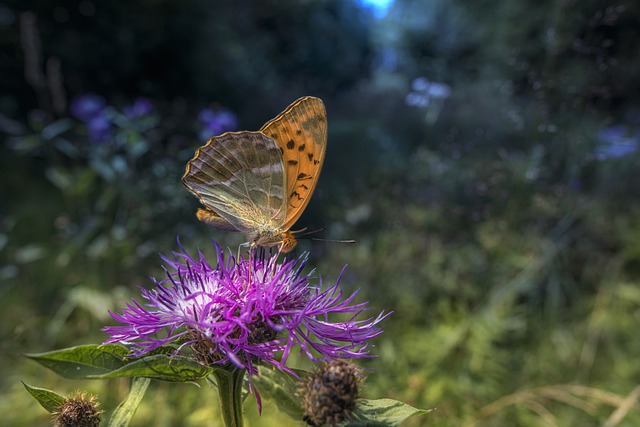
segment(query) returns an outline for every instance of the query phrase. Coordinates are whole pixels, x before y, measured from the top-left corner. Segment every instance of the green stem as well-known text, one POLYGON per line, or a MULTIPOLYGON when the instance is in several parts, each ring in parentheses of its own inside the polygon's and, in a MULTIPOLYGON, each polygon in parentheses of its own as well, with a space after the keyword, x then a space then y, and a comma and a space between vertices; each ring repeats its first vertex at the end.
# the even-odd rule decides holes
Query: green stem
POLYGON ((228 369, 216 369, 214 373, 216 378, 222 414, 224 421, 226 427, 243 427, 242 402, 242 388, 245 370, 233 367, 228 369))

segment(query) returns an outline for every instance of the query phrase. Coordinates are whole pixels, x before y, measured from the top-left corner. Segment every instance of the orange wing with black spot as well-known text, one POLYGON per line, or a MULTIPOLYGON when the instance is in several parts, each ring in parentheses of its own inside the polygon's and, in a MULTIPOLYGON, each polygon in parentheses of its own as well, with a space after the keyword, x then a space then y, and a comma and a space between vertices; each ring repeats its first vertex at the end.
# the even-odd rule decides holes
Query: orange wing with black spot
POLYGON ((290 229, 304 211, 316 186, 324 160, 327 142, 327 122, 326 111, 323 103, 319 98, 311 97, 303 97, 292 103, 286 110, 263 126, 259 131, 275 141, 282 151, 286 188, 286 218, 281 231, 286 231, 290 229))

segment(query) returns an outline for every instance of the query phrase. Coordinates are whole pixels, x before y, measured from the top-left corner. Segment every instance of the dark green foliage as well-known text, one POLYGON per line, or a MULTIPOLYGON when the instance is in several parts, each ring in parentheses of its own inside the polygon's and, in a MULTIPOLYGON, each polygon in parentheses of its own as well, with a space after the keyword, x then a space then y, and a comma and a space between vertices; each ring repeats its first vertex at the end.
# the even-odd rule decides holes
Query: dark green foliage
MULTIPOLYGON (((234 248, 242 237, 212 231, 194 220, 197 201, 179 184, 183 168, 197 146, 195 118, 202 106, 225 107, 238 114, 241 129, 255 130, 299 95, 320 95, 327 105, 330 140, 319 186, 297 227, 328 227, 324 237, 357 240, 355 245, 302 241, 299 247, 312 251, 312 265, 332 280, 348 262, 342 283, 348 288, 362 287, 361 296, 379 309, 394 310, 372 352, 381 356, 365 364, 375 370, 363 385, 364 396, 388 396, 421 408, 438 408, 427 416, 408 420, 407 425, 604 425, 620 407, 624 425, 640 424, 638 405, 622 405, 638 385, 640 342, 636 337, 640 271, 640 158, 637 152, 618 157, 598 156, 603 131, 621 125, 627 139, 638 138, 640 6, 631 1, 443 1, 396 0, 385 20, 376 21, 353 2, 336 0, 208 2, 203 0, 147 2, 94 2, 94 14, 84 15, 75 2, 60 2, 67 18, 45 1, 8 2, 16 20, 0 29, 0 99, 2 142, 0 153, 0 209, 0 271, 3 295, 3 362, 22 367, 18 354, 99 341, 106 311, 122 305, 128 291, 113 294, 114 287, 145 283, 148 275, 158 276, 156 253, 173 250, 177 234, 188 248, 204 247, 210 236, 234 248), (143 129, 122 125, 114 145, 88 145, 79 124, 54 107, 50 90, 25 81, 18 22, 23 11, 33 11, 42 42, 41 69, 50 57, 60 59, 66 98, 91 91, 103 95, 116 113, 138 95, 146 95, 157 105, 156 121, 143 129), (420 76, 450 85, 452 94, 442 104, 419 108, 405 104, 413 79, 420 76)), ((185 416, 204 408, 200 390, 151 388, 137 415, 152 425, 161 416, 174 425, 205 425, 185 416)), ((282 420, 267 406, 260 425, 282 425, 282 420)), ((23 390, 3 397, 23 402, 23 390)), ((112 409, 119 399, 113 398, 103 406, 112 409)))
POLYGON ((262 2, 264 1, 214 2, 201 0, 144 2, 120 0, 103 3, 85 2, 84 7, 74 2, 64 2, 52 7, 51 2, 32 0, 16 3, 13 13, 14 23, 3 30, 13 43, 6 46, 13 51, 0 68, 0 73, 5 77, 0 84, 1 101, 16 117, 36 106, 48 110, 51 102, 47 88, 45 63, 55 57, 61 62, 65 88, 70 95, 92 92, 108 95, 110 100, 127 99, 131 94, 148 96, 161 100, 184 98, 204 103, 223 102, 234 109, 247 108, 245 100, 250 99, 261 108, 276 108, 273 104, 304 94, 327 95, 348 89, 367 76, 370 58, 368 15, 353 2, 333 0, 262 2), (24 82, 23 58, 17 48, 19 25, 26 13, 33 12, 34 26, 23 26, 36 38, 41 35, 41 46, 30 47, 29 54, 39 63, 35 74, 43 74, 40 81, 31 87, 24 82))

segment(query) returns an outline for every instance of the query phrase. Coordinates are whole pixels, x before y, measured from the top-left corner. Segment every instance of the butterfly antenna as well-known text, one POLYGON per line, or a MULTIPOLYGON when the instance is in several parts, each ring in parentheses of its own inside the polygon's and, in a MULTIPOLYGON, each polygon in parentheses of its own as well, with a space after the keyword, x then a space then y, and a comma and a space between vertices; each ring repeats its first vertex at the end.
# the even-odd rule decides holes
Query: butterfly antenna
POLYGON ((305 228, 291 232, 293 233, 300 234, 297 237, 298 239, 303 240, 307 239, 315 241, 320 241, 338 243, 356 243, 356 240, 336 240, 332 239, 312 238, 306 238, 301 236, 306 236, 320 232, 326 230, 326 226, 318 229, 310 231, 306 231, 307 229, 305 228))
POLYGON ((344 240, 326 239, 316 238, 312 238, 309 240, 318 241, 328 242, 337 243, 356 243, 356 240, 344 240))
POLYGON ((299 230, 291 231, 291 233, 296 235, 296 237, 299 236, 306 236, 312 234, 313 234, 326 230, 326 226, 315 230, 307 231, 306 227, 299 230))

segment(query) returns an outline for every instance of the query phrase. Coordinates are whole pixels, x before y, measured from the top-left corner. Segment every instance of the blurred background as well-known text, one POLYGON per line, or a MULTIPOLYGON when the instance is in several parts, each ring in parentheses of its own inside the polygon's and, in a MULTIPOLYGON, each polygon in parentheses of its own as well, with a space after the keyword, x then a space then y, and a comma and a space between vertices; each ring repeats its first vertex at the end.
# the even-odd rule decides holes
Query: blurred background
MULTIPOLYGON (((640 426, 640 287, 640 54, 640 3, 629 0, 509 0, 487 1, 447 0, 239 0, 234 2, 145 0, 77 1, 3 0, 0 4, 0 279, 1 342, 0 415, 6 425, 46 425, 47 413, 26 393, 20 381, 68 394, 80 388, 100 395, 103 409, 112 411, 128 390, 128 381, 69 382, 24 359, 21 354, 104 341, 103 325, 113 323, 108 314, 163 274, 158 254, 178 250, 177 237, 187 250, 212 253, 211 238, 234 249, 243 237, 210 229, 194 218, 198 202, 179 182, 187 162, 208 138, 229 130, 257 130, 299 96, 322 97, 328 110, 329 138, 327 155, 317 191, 295 228, 326 229, 319 238, 357 240, 356 245, 303 240, 295 252, 309 251, 317 273, 334 282, 345 264, 349 264, 340 282, 348 293, 361 288, 360 298, 378 311, 393 311, 372 351, 380 357, 362 362, 371 371, 362 388, 365 398, 392 397, 435 412, 406 422, 407 426, 640 426)), ((138 426, 208 426, 218 420, 217 395, 211 387, 154 382, 132 424, 138 426)), ((260 418, 253 402, 246 403, 247 425, 280 425, 288 419, 268 401, 260 418)))

